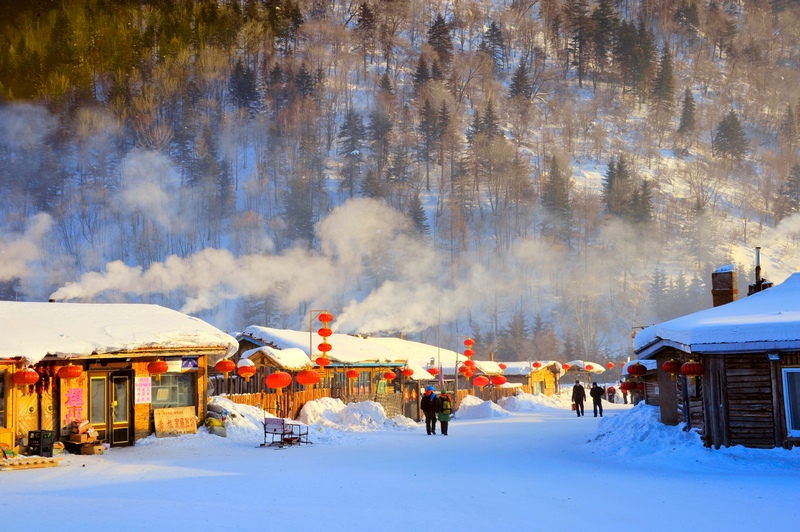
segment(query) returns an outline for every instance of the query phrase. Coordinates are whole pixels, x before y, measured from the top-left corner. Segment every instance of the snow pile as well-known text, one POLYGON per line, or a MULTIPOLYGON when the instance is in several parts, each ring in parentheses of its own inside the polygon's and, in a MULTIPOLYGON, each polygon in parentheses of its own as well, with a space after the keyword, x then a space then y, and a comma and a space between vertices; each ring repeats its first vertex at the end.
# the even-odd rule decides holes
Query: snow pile
POLYGON ((511 413, 491 401, 484 401, 472 395, 466 395, 461 401, 455 414, 455 418, 461 420, 476 419, 497 418, 513 416, 511 413))
POLYGON ((498 403, 502 408, 510 412, 537 412, 552 409, 568 409, 570 402, 566 395, 549 397, 543 394, 520 393, 514 396, 499 398, 498 403))
POLYGON ((590 442, 601 452, 607 455, 626 456, 648 456, 673 453, 678 449, 689 447, 693 449, 703 449, 703 443, 698 433, 694 431, 683 431, 684 423, 677 426, 668 426, 660 423, 660 408, 642 403, 621 414, 611 415, 613 411, 606 411, 607 415, 600 422, 598 428, 590 442))
POLYGON ((222 407, 228 412, 225 421, 225 427, 227 431, 227 437, 236 441, 250 441, 263 439, 264 433, 263 421, 265 416, 273 418, 277 417, 269 413, 265 413, 260 407, 234 403, 230 400, 214 396, 209 403, 222 407))
POLYGON ((392 419, 388 418, 382 405, 376 402, 368 401, 345 405, 340 399, 322 398, 306 403, 303 407, 300 414, 299 421, 308 425, 331 428, 351 432, 360 432, 397 429, 408 430, 417 426, 412 420, 401 416, 396 416, 392 419))

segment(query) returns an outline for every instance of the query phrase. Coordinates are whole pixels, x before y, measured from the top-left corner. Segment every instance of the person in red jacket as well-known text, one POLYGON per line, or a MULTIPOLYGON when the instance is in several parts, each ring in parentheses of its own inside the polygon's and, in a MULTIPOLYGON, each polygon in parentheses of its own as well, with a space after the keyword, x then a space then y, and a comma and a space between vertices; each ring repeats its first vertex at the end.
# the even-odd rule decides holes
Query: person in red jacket
POLYGON ((608 401, 613 404, 615 401, 616 389, 612 384, 607 390, 608 401))

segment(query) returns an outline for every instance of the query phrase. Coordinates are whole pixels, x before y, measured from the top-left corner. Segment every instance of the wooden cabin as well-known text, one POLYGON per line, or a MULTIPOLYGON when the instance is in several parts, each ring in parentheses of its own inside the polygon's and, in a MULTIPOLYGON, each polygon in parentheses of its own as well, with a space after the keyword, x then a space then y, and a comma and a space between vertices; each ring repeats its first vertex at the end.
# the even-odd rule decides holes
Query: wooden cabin
POLYGON ((154 413, 157 409, 191 407, 191 422, 205 418, 207 366, 235 352, 238 345, 233 337, 196 318, 155 305, 0 302, 0 322, 4 326, 0 338, 0 442, 11 447, 26 446, 30 431, 52 431, 56 438, 67 438, 74 422, 88 422, 99 440, 114 446, 129 446, 155 432, 154 413), (149 364, 157 361, 164 372, 156 375, 150 373, 149 364), (21 376, 32 376, 33 384, 14 384, 21 376), (69 365, 72 378, 59 371, 69 365))
POLYGON ((691 314, 644 329, 635 338, 635 351, 639 359, 656 360, 661 419, 665 424, 676 425, 682 422, 700 431, 707 446, 715 447, 737 445, 760 448, 791 447, 800 443, 800 273, 794 273, 783 283, 739 300, 691 314), (693 377, 677 374, 675 379, 663 369, 664 363, 673 359, 681 363, 693 361, 702 364, 700 375, 693 377))

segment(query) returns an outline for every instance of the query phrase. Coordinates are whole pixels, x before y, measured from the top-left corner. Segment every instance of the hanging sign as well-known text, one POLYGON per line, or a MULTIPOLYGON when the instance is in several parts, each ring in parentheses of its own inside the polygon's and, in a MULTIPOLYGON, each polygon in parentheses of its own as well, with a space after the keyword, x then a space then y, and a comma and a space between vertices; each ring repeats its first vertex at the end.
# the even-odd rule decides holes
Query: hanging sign
POLYGON ((134 404, 148 404, 152 402, 152 378, 148 376, 146 377, 135 377, 134 392, 134 404))

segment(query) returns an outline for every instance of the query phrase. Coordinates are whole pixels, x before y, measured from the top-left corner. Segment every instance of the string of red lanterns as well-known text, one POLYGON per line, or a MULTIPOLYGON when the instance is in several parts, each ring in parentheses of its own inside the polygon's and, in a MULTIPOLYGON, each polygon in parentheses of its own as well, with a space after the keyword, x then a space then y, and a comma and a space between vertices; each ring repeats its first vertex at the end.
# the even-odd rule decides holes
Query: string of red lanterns
POLYGON ((39 374, 32 368, 28 367, 20 371, 15 372, 11 377, 13 384, 17 386, 31 386, 35 384, 39 379, 39 374))
POLYGON ((332 331, 329 326, 329 325, 334 319, 332 315, 326 311, 324 311, 318 316, 318 320, 323 323, 323 327, 318 330, 318 334, 323 338, 323 342, 318 345, 319 351, 322 352, 322 356, 316 358, 315 362, 321 367, 326 367, 331 363, 326 354, 332 350, 332 345, 326 340, 332 335, 332 331))
POLYGON ((296 379, 297 383, 305 386, 311 386, 318 383, 321 379, 320 374, 313 370, 303 370, 296 374, 295 381, 296 379))
POLYGON ((66 366, 64 366, 59 369, 57 375, 63 380, 69 380, 80 377, 82 375, 83 371, 80 366, 70 363, 66 366))

